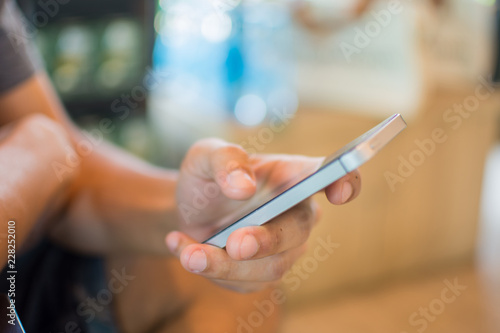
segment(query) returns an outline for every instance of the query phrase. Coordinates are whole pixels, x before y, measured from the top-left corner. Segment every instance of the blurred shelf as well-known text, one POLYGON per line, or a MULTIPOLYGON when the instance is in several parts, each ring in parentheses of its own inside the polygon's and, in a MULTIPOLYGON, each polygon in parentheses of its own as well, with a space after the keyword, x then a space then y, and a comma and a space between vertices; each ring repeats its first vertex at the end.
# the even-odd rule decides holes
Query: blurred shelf
POLYGON ((115 100, 124 101, 129 97, 133 101, 128 106, 132 113, 142 113, 145 109, 145 90, 143 86, 144 73, 151 67, 151 59, 155 34, 153 22, 156 9, 156 2, 148 0, 71 0, 66 3, 52 2, 38 2, 31 6, 24 4, 25 15, 39 30, 36 40, 53 83, 71 116, 76 119, 88 115, 95 115, 112 118, 118 116, 114 110, 115 100))

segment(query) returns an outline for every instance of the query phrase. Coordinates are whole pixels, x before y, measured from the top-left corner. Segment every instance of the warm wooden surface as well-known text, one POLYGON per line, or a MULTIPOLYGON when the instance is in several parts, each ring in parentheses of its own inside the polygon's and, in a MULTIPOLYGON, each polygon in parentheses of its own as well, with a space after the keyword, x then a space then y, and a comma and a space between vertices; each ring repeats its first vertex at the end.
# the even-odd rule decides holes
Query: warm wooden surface
MULTIPOLYGON (((289 304, 298 304, 349 288, 357 288, 377 283, 396 276, 408 274, 458 262, 469 262, 473 255, 476 243, 479 201, 485 156, 495 136, 497 113, 500 105, 497 96, 481 102, 480 107, 455 130, 443 118, 443 113, 455 103, 463 103, 468 93, 450 95, 441 93, 422 105, 418 117, 410 122, 407 130, 371 161, 361 168, 363 179, 362 195, 354 202, 344 207, 329 206, 322 197, 318 198, 324 212, 322 221, 310 237, 310 250, 298 264, 300 266, 313 257, 319 239, 329 237, 341 246, 324 261, 312 267, 311 272, 301 277, 300 289, 290 290, 294 283, 285 281, 284 286, 289 290, 289 304), (424 163, 392 191, 383 175, 387 171, 397 173, 400 155, 407 159, 417 148, 415 140, 428 139, 435 128, 441 128, 447 136, 446 142, 436 145, 435 152, 425 157, 424 163)), ((283 132, 277 133, 261 152, 292 153, 322 156, 336 150, 373 126, 381 120, 339 112, 315 110, 301 110, 283 132)), ((258 133, 258 128, 247 131, 240 129, 234 133, 233 140, 240 143, 250 136, 258 133)))
MULTIPOLYGON (((321 333, 339 332, 348 333, 411 333, 416 332, 439 333, 447 332, 460 333, 493 333, 500 332, 500 242, 500 207, 496 204, 500 191, 500 144, 490 156, 485 176, 485 186, 482 193, 483 198, 482 213, 478 250, 473 265, 463 265, 456 267, 443 267, 438 272, 422 274, 404 279, 387 281, 383 285, 363 291, 339 293, 335 296, 327 297, 320 302, 306 303, 287 310, 282 331, 288 333, 310 332, 321 333), (446 287, 445 280, 452 282, 456 280, 459 285, 465 287, 456 298, 441 308, 442 293, 446 287), (434 314, 429 310, 432 321, 422 321, 423 317, 419 315, 420 308, 426 308, 433 307, 434 314)), ((445 292, 445 297, 454 296, 449 292, 445 292)))
POLYGON ((348 295, 333 299, 329 302, 322 302, 288 312, 281 333, 302 333, 306 332, 323 333, 341 332, 346 333, 416 333, 420 329, 427 333, 498 333, 500 329, 500 283, 488 282, 478 269, 473 267, 464 267, 459 269, 455 269, 405 282, 390 284, 372 291, 348 295), (418 312, 420 307, 427 307, 436 299, 440 299, 442 290, 447 286, 442 282, 446 279, 450 281, 457 279, 459 284, 467 287, 455 301, 449 304, 442 311, 437 304, 433 322, 428 321, 428 327, 421 323, 411 325, 409 318, 414 312, 418 312))

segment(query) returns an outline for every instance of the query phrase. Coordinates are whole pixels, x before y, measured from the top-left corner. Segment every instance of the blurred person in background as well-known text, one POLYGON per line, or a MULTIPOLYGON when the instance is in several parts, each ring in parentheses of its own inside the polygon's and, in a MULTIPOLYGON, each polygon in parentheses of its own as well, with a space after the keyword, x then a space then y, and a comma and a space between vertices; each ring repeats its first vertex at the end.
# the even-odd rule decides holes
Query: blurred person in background
MULTIPOLYGON (((195 327, 190 313, 199 314, 198 325, 211 322, 207 315, 211 301, 225 299, 230 303, 215 306, 226 321, 233 320, 223 316, 244 309, 240 305, 243 296, 225 291, 210 284, 199 290, 182 274, 180 263, 184 269, 227 289, 240 292, 260 291, 275 284, 304 251, 304 245, 318 217, 317 205, 310 199, 263 226, 238 229, 229 237, 226 250, 198 243, 220 227, 217 222, 255 194, 257 188, 265 183, 278 184, 299 172, 320 166, 322 159, 298 156, 248 155, 241 147, 216 139, 201 140, 190 149, 179 171, 165 170, 148 164, 110 145, 102 144, 85 153, 82 144, 86 139, 67 116, 29 41, 10 38, 22 35, 19 11, 13 0, 0 0, 0 164, 3 176, 0 194, 2 229, 0 266, 3 270, 0 293, 7 292, 7 246, 6 241, 7 221, 15 221, 16 261, 16 285, 15 304, 27 332, 58 332, 117 331, 134 332, 176 329, 183 332, 182 327, 195 327), (197 194, 215 184, 220 191, 202 211, 194 211, 186 223, 177 207, 192 206, 197 194), (109 298, 91 298, 103 290, 115 292, 111 310, 109 298), (212 295, 208 302, 200 297, 182 290, 189 290, 212 295)), ((360 192, 360 175, 355 171, 328 187, 325 192, 331 204, 343 204, 354 199, 360 192)), ((231 327, 212 320, 213 332, 219 332, 218 327, 231 327)), ((261 326, 262 330, 275 328, 275 324, 261 326)))

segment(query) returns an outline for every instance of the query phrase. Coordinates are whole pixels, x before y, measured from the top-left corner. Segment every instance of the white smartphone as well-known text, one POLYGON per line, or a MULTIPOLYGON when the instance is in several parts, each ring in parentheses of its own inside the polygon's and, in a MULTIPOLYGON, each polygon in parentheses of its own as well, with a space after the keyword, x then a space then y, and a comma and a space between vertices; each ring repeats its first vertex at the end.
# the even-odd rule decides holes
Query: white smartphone
POLYGON ((258 194, 254 196, 242 210, 235 212, 225 218, 222 224, 227 226, 202 243, 224 248, 230 234, 237 229, 244 227, 262 225, 283 213, 359 167, 370 159, 404 129, 407 125, 400 114, 395 114, 325 159, 322 165, 317 169, 299 175, 275 188, 259 189, 258 194))

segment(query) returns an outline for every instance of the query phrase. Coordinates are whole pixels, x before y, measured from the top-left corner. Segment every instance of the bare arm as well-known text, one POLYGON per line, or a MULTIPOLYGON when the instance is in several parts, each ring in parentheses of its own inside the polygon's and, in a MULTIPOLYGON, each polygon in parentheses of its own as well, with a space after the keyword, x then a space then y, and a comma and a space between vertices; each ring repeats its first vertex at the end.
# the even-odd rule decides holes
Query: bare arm
MULTIPOLYGON (((188 271, 201 275, 227 288, 242 291, 259 290, 279 279, 303 252, 305 242, 317 218, 317 209, 312 200, 307 200, 262 226, 241 228, 230 235, 226 250, 197 243, 215 229, 226 214, 257 192, 257 182, 276 181, 277 185, 298 170, 307 170, 322 163, 320 159, 301 156, 250 156, 241 147, 216 139, 207 139, 199 142, 190 149, 183 163, 179 174, 151 166, 105 143, 92 147, 92 152, 71 157, 71 146, 59 171, 50 170, 53 159, 41 159, 38 167, 52 172, 51 177, 64 181, 64 177, 74 177, 70 190, 63 199, 67 208, 61 211, 63 218, 51 228, 52 235, 62 243, 78 250, 104 253, 175 254, 188 271), (177 217, 177 204, 193 204, 193 190, 199 191, 216 186, 217 190, 210 198, 208 206, 194 210, 195 219, 186 221, 177 217), (187 233, 170 232, 179 228, 187 233)), ((86 139, 66 117, 60 104, 44 74, 39 74, 0 98, 0 109, 9 111, 2 113, 5 124, 30 114, 42 114, 48 116, 70 139, 70 144, 76 150, 86 139)), ((332 204, 343 204, 354 199, 360 193, 359 173, 353 172, 326 188, 325 193, 332 204)), ((52 203, 53 196, 42 191, 43 203, 52 203)), ((31 216, 31 222, 40 213, 40 209, 31 216)), ((39 148, 52 151, 50 145, 39 148)), ((27 195, 26 202, 34 199, 27 195)), ((36 146, 26 145, 30 149, 36 146)))
POLYGON ((52 176, 74 177, 71 194, 66 198, 69 205, 63 220, 53 228, 53 236, 65 244, 82 251, 101 252, 134 252, 160 254, 169 254, 165 244, 165 237, 169 231, 176 229, 175 206, 175 188, 177 173, 154 167, 131 156, 115 147, 105 143, 94 146, 90 154, 82 153, 77 146, 87 140, 67 117, 45 74, 41 72, 0 98, 1 120, 4 125, 30 114, 43 114, 60 124, 70 138, 72 145, 79 154, 80 160, 70 153, 66 152, 63 160, 56 166, 47 162, 40 164, 51 170, 52 176))
POLYGON ((62 129, 49 119, 40 115, 26 117, 1 129, 0 134, 0 171, 2 178, 0 189, 0 234, 1 242, 0 269, 7 263, 7 221, 15 221, 15 227, 15 247, 16 253, 20 254, 29 244, 28 239, 37 239, 49 228, 47 217, 52 216, 64 208, 65 200, 69 193, 71 183, 79 171, 75 170, 74 175, 67 175, 59 180, 50 168, 51 162, 63 162, 65 155, 64 146, 68 145, 69 141, 62 129))

